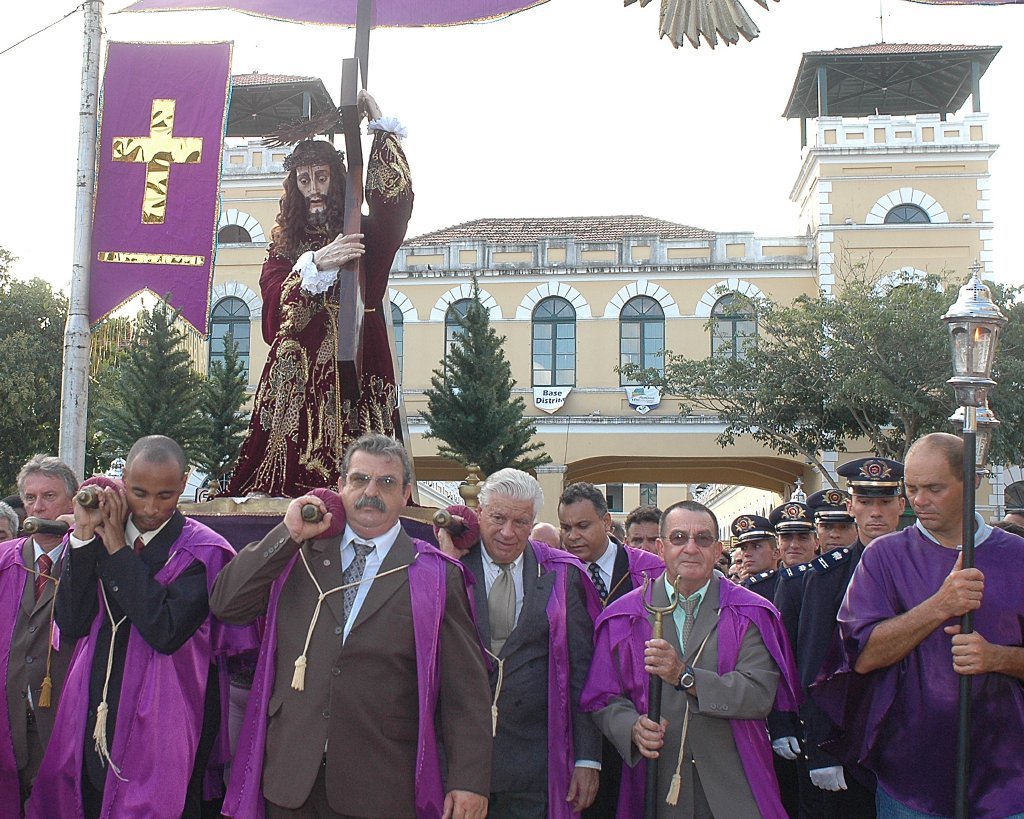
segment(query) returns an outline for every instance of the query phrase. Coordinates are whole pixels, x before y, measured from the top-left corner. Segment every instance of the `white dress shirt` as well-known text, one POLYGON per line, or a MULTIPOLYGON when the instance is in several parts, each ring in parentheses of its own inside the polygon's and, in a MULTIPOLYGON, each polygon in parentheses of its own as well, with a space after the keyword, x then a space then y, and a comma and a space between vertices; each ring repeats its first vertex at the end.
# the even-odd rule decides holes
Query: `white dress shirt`
POLYGON ((588 574, 590 574, 590 566, 596 563, 600 571, 601 577, 604 582, 606 590, 610 593, 613 587, 613 576, 615 563, 617 555, 617 544, 609 538, 606 549, 601 557, 596 561, 586 564, 588 574))
POLYGON ((374 578, 398 537, 401 530, 401 522, 396 522, 394 526, 386 532, 373 538, 360 537, 347 524, 341 541, 340 556, 343 573, 356 558, 354 542, 371 543, 376 547, 367 555, 362 577, 368 580, 357 587, 357 593, 343 631, 342 642, 346 640, 370 589, 374 578))

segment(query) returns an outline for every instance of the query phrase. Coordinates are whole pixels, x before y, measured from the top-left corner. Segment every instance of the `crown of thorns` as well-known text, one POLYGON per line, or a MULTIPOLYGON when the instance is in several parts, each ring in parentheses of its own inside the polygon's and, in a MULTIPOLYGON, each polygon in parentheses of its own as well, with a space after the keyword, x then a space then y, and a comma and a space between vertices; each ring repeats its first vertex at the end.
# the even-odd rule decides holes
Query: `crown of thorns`
POLYGON ((344 153, 335 149, 330 142, 323 140, 310 139, 299 142, 295 147, 291 154, 284 159, 283 166, 288 173, 300 166, 307 166, 319 164, 344 164, 344 153))

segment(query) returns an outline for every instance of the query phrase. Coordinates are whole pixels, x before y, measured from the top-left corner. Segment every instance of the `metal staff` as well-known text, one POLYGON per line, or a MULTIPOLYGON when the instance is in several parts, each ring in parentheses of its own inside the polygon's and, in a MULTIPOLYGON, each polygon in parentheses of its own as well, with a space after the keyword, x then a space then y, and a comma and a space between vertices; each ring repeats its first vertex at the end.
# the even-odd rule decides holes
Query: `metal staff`
MULTIPOLYGON (((663 619, 665 615, 671 615, 678 605, 678 594, 668 607, 658 607, 648 602, 647 592, 651 582, 649 575, 644 571, 641 597, 645 608, 654 618, 652 629, 652 639, 663 639, 663 619)), ((657 812, 657 794, 658 772, 657 760, 647 759, 644 807, 644 819, 655 819, 657 812)), ((647 717, 656 724, 661 724, 662 679, 657 674, 651 674, 649 682, 648 712, 647 717)))

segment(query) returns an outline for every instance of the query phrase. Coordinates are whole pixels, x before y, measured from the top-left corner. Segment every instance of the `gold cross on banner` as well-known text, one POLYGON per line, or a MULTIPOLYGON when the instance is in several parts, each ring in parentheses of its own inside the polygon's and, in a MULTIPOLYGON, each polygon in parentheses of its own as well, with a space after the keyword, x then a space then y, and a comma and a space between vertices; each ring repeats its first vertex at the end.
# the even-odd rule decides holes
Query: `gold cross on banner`
POLYGON ((196 164, 201 162, 203 137, 175 137, 173 133, 176 100, 171 99, 154 99, 152 103, 150 132, 148 136, 129 137, 125 136, 113 138, 112 161, 146 163, 145 189, 142 206, 142 224, 164 224, 166 210, 170 169, 172 164, 196 164))

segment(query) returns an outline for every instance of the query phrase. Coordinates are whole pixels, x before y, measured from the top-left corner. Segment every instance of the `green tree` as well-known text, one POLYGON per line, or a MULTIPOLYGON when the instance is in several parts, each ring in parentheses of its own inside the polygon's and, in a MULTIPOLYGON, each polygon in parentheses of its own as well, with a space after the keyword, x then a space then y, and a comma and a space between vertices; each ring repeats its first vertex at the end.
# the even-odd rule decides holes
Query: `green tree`
POLYGON ((14 491, 16 475, 23 463, 36 453, 57 454, 62 371, 63 333, 67 310, 67 299, 40 278, 22 282, 9 273, 17 259, 8 251, 0 246, 0 393, 3 397, 3 412, 0 416, 0 487, 4 494, 14 491))
POLYGON ((224 357, 211 362, 208 377, 203 385, 202 410, 206 421, 208 442, 196 459, 197 466, 208 474, 211 487, 218 487, 226 475, 233 469, 248 427, 247 418, 241 411, 247 399, 246 389, 248 382, 245 364, 238 356, 238 347, 230 332, 224 337, 224 357))
POLYGON ((488 309, 481 302, 478 284, 474 278, 472 297, 466 315, 458 319, 460 327, 441 368, 433 371, 430 388, 426 392, 428 407, 423 415, 431 430, 425 437, 440 440, 439 453, 464 465, 477 463, 486 476, 506 466, 529 471, 552 461, 538 442, 530 442, 536 427, 524 414, 525 402, 521 396, 511 397, 515 382, 511 374, 511 367, 503 352, 505 336, 499 336, 490 325, 488 309))
MULTIPOLYGON (((920 282, 906 277, 882 284, 878 275, 861 266, 846 271, 835 297, 801 296, 786 306, 767 300, 750 301, 749 309, 757 318, 759 334, 756 345, 746 345, 739 356, 721 355, 697 361, 666 351, 664 373, 627 366, 622 372, 682 399, 681 411, 717 414, 726 425, 717 442, 726 448, 740 436, 749 436, 779 454, 804 457, 826 475, 819 458, 822 450, 844 450, 849 439, 866 439, 876 454, 902 460, 911 442, 927 432, 954 430, 948 419, 955 408, 953 393, 945 381, 952 375, 946 329, 940 319, 954 299, 961 280, 931 275, 920 282)), ((1011 418, 1020 415, 1019 386, 1024 375, 1024 335, 1018 327, 1007 327, 1006 342, 998 355, 996 379, 1004 378, 992 401, 993 411, 1011 418)), ((1024 433, 1017 424, 1004 424, 992 447, 995 461, 1017 461, 1024 452, 1024 433)), ((1014 304, 1019 291, 1005 288, 996 291, 996 298, 1011 315, 1024 319, 1024 307, 1014 304)))
POLYGON ((184 344, 184 331, 178 320, 178 313, 162 300, 150 311, 143 309, 138 313, 138 330, 130 345, 100 379, 100 388, 95 396, 95 428, 100 437, 101 454, 107 458, 125 454, 134 442, 143 435, 160 434, 173 438, 183 447, 191 460, 196 460, 207 445, 207 428, 202 409, 202 384, 184 344))

